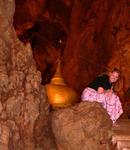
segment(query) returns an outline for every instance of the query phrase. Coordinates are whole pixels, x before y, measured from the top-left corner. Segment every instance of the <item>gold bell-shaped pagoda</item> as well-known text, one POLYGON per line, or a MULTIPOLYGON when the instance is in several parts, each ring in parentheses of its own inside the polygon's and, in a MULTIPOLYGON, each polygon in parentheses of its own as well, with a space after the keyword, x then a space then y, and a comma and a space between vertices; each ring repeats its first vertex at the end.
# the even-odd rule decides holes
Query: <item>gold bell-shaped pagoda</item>
POLYGON ((52 108, 58 108, 65 107, 69 106, 73 104, 78 101, 77 93, 71 88, 67 86, 61 74, 61 60, 59 56, 57 63, 57 67, 56 72, 51 80, 51 82, 45 86, 46 88, 48 99, 50 103, 52 106, 52 108))

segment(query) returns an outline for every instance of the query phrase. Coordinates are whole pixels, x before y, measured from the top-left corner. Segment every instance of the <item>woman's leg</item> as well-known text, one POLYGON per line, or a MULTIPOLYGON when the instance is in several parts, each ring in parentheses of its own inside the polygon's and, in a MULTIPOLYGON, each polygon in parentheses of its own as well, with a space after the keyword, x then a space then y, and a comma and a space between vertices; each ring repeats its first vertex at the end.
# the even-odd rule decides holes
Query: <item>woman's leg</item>
POLYGON ((122 106, 119 98, 119 97, 115 94, 114 93, 110 95, 106 94, 105 104, 106 102, 105 106, 106 104, 106 109, 108 113, 109 114, 111 119, 113 122, 113 123, 116 122, 116 121, 120 116, 123 112, 122 106))

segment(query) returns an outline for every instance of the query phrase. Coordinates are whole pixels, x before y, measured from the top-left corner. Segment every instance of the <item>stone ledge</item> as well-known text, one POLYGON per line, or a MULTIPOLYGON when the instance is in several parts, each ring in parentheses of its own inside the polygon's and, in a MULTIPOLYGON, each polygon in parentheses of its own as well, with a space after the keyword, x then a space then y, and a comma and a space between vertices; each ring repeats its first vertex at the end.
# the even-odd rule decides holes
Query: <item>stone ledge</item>
POLYGON ((129 141, 119 140, 121 141, 117 141, 117 149, 119 150, 126 149, 130 148, 130 141, 129 141))
POLYGON ((116 141, 130 141, 130 135, 114 135, 112 138, 113 145, 114 144, 118 142, 116 141))

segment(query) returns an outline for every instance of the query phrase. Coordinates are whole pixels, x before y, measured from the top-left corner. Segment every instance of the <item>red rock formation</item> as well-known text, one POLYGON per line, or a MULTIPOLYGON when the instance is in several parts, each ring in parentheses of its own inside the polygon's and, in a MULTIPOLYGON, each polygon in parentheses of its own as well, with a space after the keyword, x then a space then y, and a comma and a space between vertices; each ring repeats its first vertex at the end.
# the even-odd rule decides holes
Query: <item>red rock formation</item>
POLYGON ((46 7, 46 0, 36 0, 38 1, 32 0, 17 0, 15 1, 16 5, 15 9, 17 13, 14 14, 15 23, 14 24, 15 29, 16 27, 17 33, 18 34, 22 34, 22 32, 26 29, 28 29, 32 27, 35 22, 38 18, 40 16, 41 16, 44 11, 44 10, 46 7))
MULTIPOLYGON (((130 39, 130 15, 129 11, 130 7, 130 0, 81 0, 66 0, 51 0, 41 1, 43 11, 33 12, 34 8, 28 13, 26 7, 18 11, 17 8, 20 8, 19 2, 23 0, 16 0, 16 11, 14 21, 14 25, 18 27, 15 29, 21 31, 21 28, 17 26, 18 23, 17 18, 24 15, 28 18, 27 20, 33 20, 31 25, 36 21, 41 23, 41 27, 45 30, 39 30, 36 38, 38 42, 34 44, 35 50, 35 57, 37 62, 42 69, 41 69, 48 83, 55 70, 55 61, 57 57, 57 51, 53 49, 57 48, 58 43, 56 41, 61 38, 57 36, 57 33, 64 32, 65 37, 65 41, 63 57, 63 71, 64 77, 69 86, 73 87, 80 94, 84 88, 94 77, 102 72, 109 70, 114 67, 120 68, 121 74, 121 79, 118 85, 118 92, 125 104, 124 96, 130 87, 130 71, 129 67, 130 65, 129 61, 130 57, 130 47, 129 43, 130 39), (42 47, 56 47, 52 49, 53 57, 49 55, 45 55, 45 51, 39 59, 38 55, 42 53, 43 48, 46 52, 51 50, 42 47), (48 61, 43 65, 46 59, 50 59, 51 64, 49 70, 45 69, 50 65, 48 61), (50 26, 48 26, 48 22, 50 22, 50 26)), ((23 2, 25 6, 30 6, 35 2, 30 0, 30 5, 27 0, 23 2)), ((25 39, 28 37, 32 40, 32 34, 31 35, 27 34, 22 34, 22 38, 25 39)), ((22 26, 23 27, 22 31, 26 31, 26 27, 22 26)), ((35 10, 39 8, 37 4, 35 10)), ((33 30, 28 33, 34 33, 33 30)), ((24 20, 25 24, 26 24, 26 19, 24 20)), ((130 96, 128 99, 130 100, 130 96)))

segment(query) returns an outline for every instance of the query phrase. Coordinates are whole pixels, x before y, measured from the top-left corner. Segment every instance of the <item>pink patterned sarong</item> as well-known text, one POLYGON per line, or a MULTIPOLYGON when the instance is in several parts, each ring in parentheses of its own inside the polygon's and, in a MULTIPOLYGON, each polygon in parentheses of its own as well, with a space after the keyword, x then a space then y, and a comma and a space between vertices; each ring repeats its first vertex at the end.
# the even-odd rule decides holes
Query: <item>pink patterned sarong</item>
POLYGON ((84 101, 94 102, 95 101, 101 103, 102 105, 107 111, 110 117, 110 119, 114 122, 112 123, 116 122, 116 121, 120 116, 123 112, 123 111, 119 97, 114 93, 111 94, 105 93, 100 94, 95 90, 91 88, 85 88, 81 96, 81 100, 84 101))

